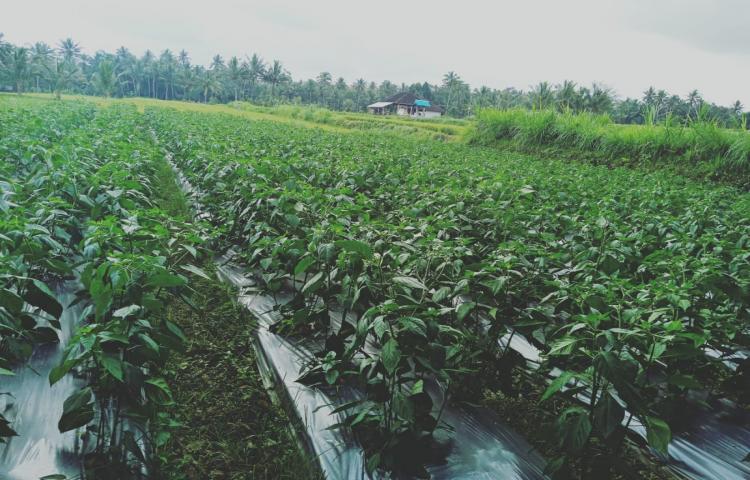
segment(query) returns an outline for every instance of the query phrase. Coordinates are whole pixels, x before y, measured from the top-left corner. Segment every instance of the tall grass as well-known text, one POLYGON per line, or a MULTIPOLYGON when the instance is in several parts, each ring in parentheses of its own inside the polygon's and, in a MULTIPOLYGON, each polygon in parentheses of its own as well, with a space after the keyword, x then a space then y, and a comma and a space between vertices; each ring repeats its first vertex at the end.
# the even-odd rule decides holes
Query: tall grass
POLYGON ((689 125, 681 125, 668 119, 662 124, 630 125, 615 124, 606 115, 562 113, 551 111, 510 110, 483 110, 478 113, 474 131, 469 136, 470 143, 491 144, 501 141, 510 142, 522 148, 535 149, 541 147, 551 147, 582 155, 591 161, 614 164, 650 164, 669 163, 694 176, 711 176, 750 187, 750 132, 722 128, 708 119, 698 119, 689 125))

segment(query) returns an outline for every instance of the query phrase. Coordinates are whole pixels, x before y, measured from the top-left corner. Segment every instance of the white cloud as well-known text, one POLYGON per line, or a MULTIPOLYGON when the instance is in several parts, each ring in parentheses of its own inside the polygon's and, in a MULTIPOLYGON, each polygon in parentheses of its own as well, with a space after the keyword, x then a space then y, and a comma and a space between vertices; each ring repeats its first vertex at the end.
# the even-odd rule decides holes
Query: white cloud
POLYGON ((750 93, 745 79, 750 78, 750 30, 744 26, 750 15, 750 3, 743 0, 573 0, 565 2, 550 0, 503 1, 467 0, 460 2, 416 0, 382 0, 375 2, 356 0, 291 1, 215 0, 209 2, 140 0, 125 2, 73 0, 47 0, 3 5, 1 28, 9 41, 24 43, 42 40, 52 44, 70 35, 90 53, 98 49, 112 51, 123 44, 140 55, 147 47, 154 50, 186 48, 195 62, 208 63, 214 54, 242 56, 256 52, 267 59, 280 58, 297 78, 313 77, 323 69, 351 81, 360 76, 368 80, 403 82, 428 81, 436 84, 447 70, 455 70, 474 86, 527 88, 543 79, 556 83, 568 78, 580 83, 603 82, 625 96, 637 96, 650 85, 683 95, 697 87, 709 100, 728 105, 738 98, 750 108, 750 93))

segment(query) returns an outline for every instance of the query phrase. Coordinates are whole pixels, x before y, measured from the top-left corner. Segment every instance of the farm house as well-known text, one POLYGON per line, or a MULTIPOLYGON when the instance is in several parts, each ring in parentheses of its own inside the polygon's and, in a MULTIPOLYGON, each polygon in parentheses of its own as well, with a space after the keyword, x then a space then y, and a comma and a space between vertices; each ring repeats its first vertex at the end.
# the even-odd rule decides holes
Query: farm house
POLYGON ((368 105, 368 112, 377 115, 389 115, 394 114, 402 116, 410 116, 416 118, 433 118, 442 116, 444 111, 441 106, 433 105, 429 100, 418 99, 414 94, 407 92, 402 92, 389 97, 384 100, 368 105))

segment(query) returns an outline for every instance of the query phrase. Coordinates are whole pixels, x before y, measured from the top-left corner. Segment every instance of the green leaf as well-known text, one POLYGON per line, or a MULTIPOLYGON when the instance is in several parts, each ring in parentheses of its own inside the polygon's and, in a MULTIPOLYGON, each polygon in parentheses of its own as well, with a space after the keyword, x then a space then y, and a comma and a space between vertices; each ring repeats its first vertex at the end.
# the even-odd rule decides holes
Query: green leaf
POLYGON ((113 377, 120 381, 123 381, 123 375, 122 362, 118 356, 108 353, 104 353, 100 359, 100 360, 106 371, 110 373, 113 377))
POLYGON ((182 245, 182 247, 186 250, 196 259, 198 258, 197 250, 192 246, 188 245, 182 245))
POLYGON ((464 302, 459 305, 456 310, 457 316, 458 321, 462 321, 471 311, 473 311, 477 304, 474 302, 464 302))
POLYGON ((182 330, 176 325, 170 321, 166 320, 165 324, 170 333, 179 339, 183 343, 187 341, 187 340, 182 330))
POLYGON ((0 375, 9 376, 15 376, 15 374, 13 371, 0 367, 0 375))
POLYGON ((23 297, 28 304, 35 306, 52 315, 55 319, 59 319, 62 313, 63 308, 49 288, 43 283, 33 278, 32 281, 27 287, 23 297))
POLYGON ((570 452, 578 452, 585 446, 589 439, 592 427, 586 411, 579 407, 572 407, 562 412, 558 421, 559 440, 560 446, 570 452))
POLYGON ((165 380, 160 378, 146 380, 145 384, 146 394, 149 399, 154 402, 161 405, 167 405, 172 404, 172 394, 165 380))
POLYGON ((397 341, 391 337, 383 347, 381 353, 381 360, 386 371, 391 374, 395 371, 399 364, 401 358, 401 354, 399 350, 397 341))
POLYGON ((307 256, 300 260, 295 267, 294 272, 294 276, 301 275, 306 272, 309 267, 315 263, 315 259, 311 256, 307 256))
POLYGON ((360 241, 354 240, 339 240, 334 242, 334 246, 345 251, 357 253, 365 259, 371 259, 373 256, 373 252, 370 246, 360 241))
POLYGON ((595 423, 604 438, 608 438, 621 424, 625 414, 625 410, 608 391, 599 401, 596 406, 594 412, 595 423))
POLYGON ((105 283, 104 279, 98 275, 92 279, 89 289, 91 296, 95 306, 95 315, 98 320, 110 309, 113 298, 113 292, 111 286, 105 283))
POLYGON ((75 366, 76 366, 80 359, 66 359, 60 364, 56 366, 51 369, 48 377, 50 385, 51 386, 57 382, 75 366))
POLYGON ((411 394, 413 395, 421 393, 424 391, 424 384, 423 380, 420 379, 414 383, 411 390, 411 394))
POLYGON ((497 295, 500 291, 507 283, 510 277, 504 276, 500 276, 488 282, 487 284, 490 288, 493 294, 493 295, 497 295))
POLYGON ((307 295, 315 292, 319 288, 323 278, 323 272, 319 272, 308 280, 302 289, 302 294, 307 295))
POLYGON ((433 293, 432 298, 433 302, 439 303, 446 299, 447 299, 451 292, 451 288, 447 287, 441 287, 433 293))
POLYGON ((176 287, 183 286, 187 284, 187 280, 180 275, 175 275, 165 271, 164 272, 160 272, 154 275, 149 278, 148 283, 151 286, 167 288, 172 287, 176 287))
POLYGON ((190 264, 185 264, 187 265, 181 265, 182 269, 192 273, 205 279, 210 281, 212 279, 211 278, 205 271, 198 267, 194 265, 190 264))
POLYGON ((398 319, 398 323, 403 330, 413 333, 422 337, 426 337, 426 331, 427 327, 424 321, 416 317, 401 317, 398 319))
POLYGON ((325 373, 325 377, 326 381, 329 385, 333 385, 339 377, 340 372, 336 369, 331 369, 326 372, 325 373))
POLYGON ((703 386, 701 384, 694 376, 677 373, 670 376, 668 382, 670 385, 674 385, 682 388, 693 389, 699 389, 703 386))
POLYGON ((297 216, 293 214, 285 214, 284 217, 288 223, 294 227, 297 227, 300 223, 300 218, 297 216))
POLYGON ((601 352, 594 358, 593 362, 594 368, 598 371, 613 384, 620 398, 624 400, 629 410, 634 413, 638 414, 646 410, 645 402, 641 396, 640 391, 635 384, 635 380, 638 367, 634 361, 621 359, 612 352, 601 352))
POLYGON ((659 452, 666 455, 668 452, 668 445, 671 440, 671 430, 667 423, 660 419, 655 417, 646 417, 645 425, 647 432, 647 439, 649 446, 650 446, 659 452))
POLYGON ((552 396, 567 384, 569 380, 575 377, 575 373, 566 371, 564 372, 552 382, 545 391, 541 397, 540 402, 544 402, 552 396))
POLYGON ((143 342, 148 349, 152 351, 157 355, 160 353, 160 348, 157 342, 149 336, 142 333, 137 335, 143 342))
POLYGON ((378 340, 382 340, 383 336, 388 329, 388 324, 384 320, 383 316, 377 316, 371 325, 378 339, 378 340))
POLYGON ((381 457, 380 453, 371 454, 367 460, 366 467, 367 472, 371 475, 380 467, 381 461, 381 457))
POLYGON ((120 343, 127 346, 130 342, 128 337, 124 335, 108 331, 103 331, 97 335, 101 342, 113 342, 120 343))
POLYGON ((408 287, 414 289, 418 289, 427 290, 427 287, 421 282, 417 279, 412 277, 398 276, 393 278, 394 283, 408 287))
POLYGON ((16 314, 21 312, 24 304, 24 300, 11 290, 4 289, 0 289, 0 306, 4 307, 9 313, 16 314))
POLYGON ((119 318, 125 318, 131 315, 138 313, 142 308, 141 306, 137 305, 128 305, 130 306, 123 307, 117 310, 113 314, 113 316, 119 318))
POLYGON ((573 347, 579 340, 578 338, 574 337, 567 337, 567 336, 554 341, 550 348, 549 355, 563 355, 567 354, 571 352, 573 347))
POLYGON ((94 412, 92 398, 92 391, 90 387, 86 388, 73 394, 66 399, 63 406, 63 413, 58 423, 58 428, 61 433, 72 430, 87 424, 94 418, 94 412))

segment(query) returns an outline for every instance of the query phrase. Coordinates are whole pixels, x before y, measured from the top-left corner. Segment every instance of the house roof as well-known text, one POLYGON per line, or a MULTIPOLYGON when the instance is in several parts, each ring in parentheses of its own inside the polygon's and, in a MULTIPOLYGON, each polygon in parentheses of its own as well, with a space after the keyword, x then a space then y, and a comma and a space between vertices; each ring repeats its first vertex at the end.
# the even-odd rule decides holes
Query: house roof
POLYGON ((415 95, 409 92, 402 92, 397 94, 396 94, 389 97, 384 100, 385 102, 389 102, 397 104, 408 105, 414 105, 416 100, 419 99, 415 95))
POLYGON ((386 104, 409 105, 416 105, 422 108, 426 111, 444 113, 444 109, 426 100, 419 99, 417 96, 409 92, 402 92, 391 96, 380 102, 378 104, 386 103, 386 104))
POLYGON ((393 104, 393 102, 383 101, 379 102, 377 102, 369 105, 366 107, 371 108, 383 108, 393 104))

